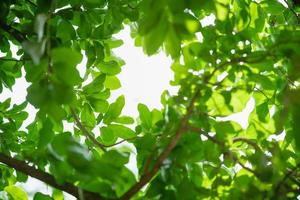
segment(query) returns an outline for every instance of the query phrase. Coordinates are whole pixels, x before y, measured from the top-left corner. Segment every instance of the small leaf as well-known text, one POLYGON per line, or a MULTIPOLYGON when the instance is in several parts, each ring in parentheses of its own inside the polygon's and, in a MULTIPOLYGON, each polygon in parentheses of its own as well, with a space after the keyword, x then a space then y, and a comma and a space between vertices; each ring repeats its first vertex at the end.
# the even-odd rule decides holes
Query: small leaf
POLYGON ((110 61, 108 62, 102 62, 97 65, 97 66, 101 71, 102 72, 109 75, 115 75, 121 72, 121 69, 116 61, 110 61))
POLYGON ((41 130, 39 132, 39 139, 38 148, 41 149, 45 148, 48 143, 50 143, 54 136, 54 133, 52 129, 53 127, 53 125, 50 119, 47 118, 47 119, 43 121, 43 126, 41 130))
POLYGON ((107 77, 104 84, 106 88, 113 90, 119 89, 121 86, 120 80, 115 76, 107 76, 107 77))
POLYGON ((256 107, 256 113, 258 116, 259 120, 263 121, 261 122, 266 122, 266 117, 267 117, 269 113, 268 102, 265 102, 261 104, 256 107))
POLYGON ((14 200, 28 200, 27 194, 19 187, 12 185, 8 186, 7 185, 4 189, 4 191, 8 193, 12 198, 14 200))
POLYGON ((39 192, 35 193, 35 194, 33 198, 33 200, 53 200, 53 198, 48 195, 43 194, 39 192))
POLYGON ((134 119, 128 116, 122 116, 118 118, 115 120, 115 122, 123 124, 133 124, 134 123, 134 119))
POLYGON ((114 144, 117 140, 118 137, 116 136, 111 128, 105 127, 101 127, 100 130, 100 137, 103 143, 109 145, 114 144))
POLYGON ((138 109, 140 116, 140 117, 142 124, 147 128, 145 129, 150 129, 152 126, 152 115, 150 111, 147 107, 146 105, 140 103, 139 105, 138 103, 138 109))
POLYGON ((105 124, 108 124, 115 120, 117 118, 118 118, 121 113, 122 110, 125 104, 125 99, 123 95, 121 96, 119 96, 114 103, 113 103, 109 106, 108 110, 105 115, 103 120, 105 124))
POLYGON ((96 123, 96 119, 92 109, 91 108, 89 104, 85 103, 83 106, 83 108, 81 112, 81 118, 83 123, 89 127, 94 127, 96 123))
POLYGON ((124 139, 132 138, 132 137, 136 136, 135 132, 129 128, 125 126, 116 124, 110 124, 108 127, 111 129, 114 134, 115 135, 124 139))

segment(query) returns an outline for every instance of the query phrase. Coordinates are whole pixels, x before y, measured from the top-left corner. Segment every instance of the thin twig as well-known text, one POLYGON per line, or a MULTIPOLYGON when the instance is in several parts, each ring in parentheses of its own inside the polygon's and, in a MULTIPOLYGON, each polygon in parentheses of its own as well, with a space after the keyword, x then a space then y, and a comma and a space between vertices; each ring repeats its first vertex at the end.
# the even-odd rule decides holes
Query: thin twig
POLYGON ((20 60, 12 58, 10 58, 0 57, 0 61, 8 61, 17 62, 21 62, 26 61, 24 59, 20 60))
POLYGON ((278 104, 273 100, 267 96, 264 92, 264 91, 259 88, 255 86, 254 89, 255 89, 259 92, 269 101, 275 105, 279 107, 281 105, 278 104))
POLYGON ((9 25, 8 25, 2 21, 0 19, 0 28, 11 35, 14 38, 20 43, 21 43, 26 40, 26 35, 21 32, 18 30, 9 25))
POLYGON ((292 170, 288 170, 287 172, 281 180, 282 181, 279 181, 275 188, 275 195, 279 193, 281 188, 289 177, 293 175, 299 168, 300 167, 300 163, 298 163, 292 170))
POLYGON ((300 23, 300 20, 298 15, 292 7, 287 0, 284 0, 284 1, 287 5, 289 10, 294 14, 297 20, 298 24, 300 23))
POLYGON ((34 7, 37 7, 37 5, 33 2, 29 0, 24 0, 34 7))
POLYGON ((200 134, 205 136, 206 137, 211 141, 216 144, 217 144, 223 148, 224 146, 225 148, 225 144, 222 142, 216 139, 215 137, 211 136, 200 128, 194 127, 189 126, 188 129, 189 130, 193 132, 195 132, 200 133, 200 134))
POLYGON ((120 141, 113 144, 109 145, 102 144, 102 146, 108 148, 108 147, 112 147, 120 144, 124 142, 127 142, 131 140, 134 140, 140 137, 132 137, 130 138, 124 139, 120 141))
POLYGON ((234 143, 239 142, 243 142, 247 143, 247 144, 252 146, 256 151, 262 151, 260 147, 253 141, 247 138, 239 137, 235 137, 237 138, 233 138, 232 142, 234 143))
MULTIPOLYGON (((187 128, 193 132, 196 132, 201 134, 208 138, 209 140, 218 145, 223 149, 227 148, 226 147, 224 142, 218 140, 214 137, 210 136, 208 133, 204 132, 201 128, 193 127, 189 127, 187 128)), ((226 154, 230 156, 229 157, 235 162, 238 163, 241 167, 250 172, 256 176, 257 176, 257 173, 252 169, 246 166, 242 163, 240 161, 233 153, 231 150, 227 150, 226 154)), ((241 138, 237 138, 236 141, 236 142, 241 140, 241 138)), ((245 138, 243 138, 243 141, 245 141, 245 138)), ((248 139, 247 142, 249 142, 248 139)))
POLYGON ((77 125, 84 135, 95 145, 104 151, 106 151, 105 147, 106 146, 97 141, 95 137, 91 135, 84 125, 81 122, 74 108, 71 108, 71 113, 77 125))

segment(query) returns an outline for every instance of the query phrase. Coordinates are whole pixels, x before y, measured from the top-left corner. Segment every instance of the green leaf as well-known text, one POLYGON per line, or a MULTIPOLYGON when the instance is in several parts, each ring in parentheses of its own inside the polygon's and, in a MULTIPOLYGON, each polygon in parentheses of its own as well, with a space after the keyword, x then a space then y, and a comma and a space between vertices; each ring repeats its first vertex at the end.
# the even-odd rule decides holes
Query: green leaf
POLYGON ((256 113, 258 116, 259 120, 263 121, 261 122, 266 122, 266 118, 269 114, 268 102, 265 102, 261 104, 256 107, 256 113))
POLYGON ((41 130, 39 132, 39 139, 38 148, 41 150, 46 147, 47 144, 50 143, 54 136, 54 133, 52 129, 53 129, 53 125, 51 121, 47 117, 47 119, 43 121, 43 126, 41 130))
POLYGON ((8 193, 12 198, 14 200, 28 200, 28 198, 26 192, 24 192, 24 190, 19 187, 12 185, 8 186, 7 185, 4 189, 4 191, 8 193))
POLYGON ((120 80, 115 76, 107 76, 107 77, 104 83, 105 87, 109 89, 114 90, 119 89, 121 86, 120 80))
POLYGON ((92 82, 85 86, 83 88, 84 93, 89 94, 97 93, 101 91, 102 91, 102 90, 104 86, 104 82, 106 78, 106 75, 105 74, 101 74, 95 78, 94 79, 92 82))
POLYGON ((83 105, 83 108, 80 115, 82 121, 86 126, 90 127, 94 127, 96 123, 96 119, 92 109, 90 105, 86 103, 86 104, 83 105))
POLYGON ((108 75, 115 75, 121 72, 121 68, 120 68, 118 63, 115 61, 110 61, 108 62, 102 62, 97 65, 97 66, 101 71, 102 72, 108 75))
POLYGON ((53 200, 53 198, 52 198, 48 195, 43 194, 39 192, 35 193, 35 194, 33 198, 33 200, 53 200))
POLYGON ((168 31, 166 38, 165 44, 166 52, 172 56, 172 58, 176 58, 180 55, 181 45, 181 41, 178 35, 176 34, 175 29, 175 28, 171 26, 168 31))
POLYGON ((100 135, 101 141, 105 144, 109 145, 114 144, 117 140, 118 137, 116 135, 111 128, 107 127, 101 127, 100 130, 101 135, 100 133, 100 135))
POLYGON ((70 49, 64 48, 56 48, 51 51, 51 52, 53 63, 54 72, 58 79, 63 82, 63 83, 71 86, 80 84, 82 81, 80 77, 79 73, 76 68, 76 65, 80 63, 82 59, 82 55, 81 54, 70 49), (72 76, 68 76, 65 74, 72 74, 72 76))
POLYGON ((129 128, 125 126, 116 124, 112 124, 108 125, 108 128, 111 129, 112 132, 118 137, 125 139, 131 138, 135 136, 136 136, 135 132, 129 128))
POLYGON ((108 110, 109 104, 106 100, 96 99, 90 99, 89 101, 91 105, 95 111, 100 113, 104 113, 108 110))
POLYGON ((147 107, 146 105, 140 103, 139 105, 138 103, 138 109, 140 117, 142 123, 145 127, 145 128, 149 130, 152 126, 152 115, 150 111, 147 107))
POLYGON ((155 54, 164 41, 168 30, 168 26, 167 22, 166 17, 164 14, 159 20, 157 26, 152 28, 152 29, 144 38, 144 46, 145 52, 149 55, 155 54))
POLYGON ((126 116, 122 116, 120 117, 119 117, 114 121, 121 124, 133 124, 134 123, 134 119, 132 117, 126 116))
POLYGON ((75 31, 71 23, 65 20, 61 20, 58 24, 57 29, 57 34, 56 32, 57 37, 59 37, 64 42, 74 39, 76 35, 75 31))
POLYGON ((117 98, 115 102, 110 105, 107 112, 105 113, 104 118, 103 120, 105 124, 109 124, 113 121, 118 118, 121 113, 122 110, 125 104, 125 99, 123 95, 117 98))

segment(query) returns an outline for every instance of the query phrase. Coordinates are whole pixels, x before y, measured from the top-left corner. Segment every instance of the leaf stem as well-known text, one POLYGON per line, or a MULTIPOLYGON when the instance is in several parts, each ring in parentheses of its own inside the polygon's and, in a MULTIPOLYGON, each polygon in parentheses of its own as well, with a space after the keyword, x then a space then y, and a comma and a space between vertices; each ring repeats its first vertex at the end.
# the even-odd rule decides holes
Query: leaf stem
POLYGON ((6 32, 14 38, 20 43, 21 43, 26 40, 26 35, 22 33, 18 30, 7 24, 5 24, 1 19, 0 22, 0 28, 6 32))

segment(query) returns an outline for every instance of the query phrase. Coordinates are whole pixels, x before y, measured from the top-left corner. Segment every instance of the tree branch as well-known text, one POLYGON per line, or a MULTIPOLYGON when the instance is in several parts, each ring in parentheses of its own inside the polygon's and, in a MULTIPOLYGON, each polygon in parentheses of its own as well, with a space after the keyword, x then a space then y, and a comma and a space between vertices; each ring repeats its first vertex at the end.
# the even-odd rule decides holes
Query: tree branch
POLYGON ((20 43, 21 43, 26 40, 26 35, 9 25, 8 25, 1 20, 0 21, 0 28, 11 35, 14 38, 20 43))
POLYGON ((292 7, 287 0, 284 0, 284 1, 287 5, 289 10, 294 14, 297 20, 298 24, 300 23, 300 20, 298 15, 292 7))
MULTIPOLYGON (((189 127, 189 131, 190 130, 194 132, 197 132, 207 137, 209 140, 218 145, 223 149, 225 149, 225 145, 224 142, 218 140, 214 137, 211 136, 205 132, 200 128, 194 127, 189 127)), ((246 166, 242 163, 240 161, 233 153, 229 148, 227 151, 227 155, 229 155, 229 156, 234 162, 238 163, 241 167, 257 176, 257 173, 252 169, 246 166)), ((249 139, 243 138, 235 138, 237 139, 233 139, 233 142, 243 141, 249 143, 247 144, 255 145, 249 139)))
POLYGON ((0 61, 6 61, 19 62, 23 62, 27 60, 28 59, 21 59, 19 60, 14 58, 10 58, 0 57, 0 61))
MULTIPOLYGON (((41 170, 40 170, 33 166, 28 165, 26 162, 4 155, 6 154, 0 153, 0 162, 1 162, 12 168, 13 168, 18 171, 28 175, 41 181, 53 187, 70 194, 77 198, 79 198, 79 188, 70 183, 58 184, 54 177, 51 175, 41 170)), ((83 193, 86 200, 98 200, 105 199, 102 197, 98 194, 83 190, 83 193)))
POLYGON ((253 141, 249 139, 241 137, 235 137, 237 138, 233 138, 232 142, 235 143, 239 142, 243 142, 247 143, 247 144, 252 146, 256 151, 262 151, 260 147, 253 141))
POLYGON ((299 169, 300 165, 300 163, 298 163, 292 170, 288 170, 286 174, 284 176, 281 181, 279 181, 275 188, 275 195, 279 193, 280 192, 280 188, 283 186, 287 179, 291 176, 299 169))
POLYGON ((186 125, 187 127, 188 120, 193 111, 195 102, 198 97, 199 97, 200 93, 200 89, 198 88, 195 92, 188 107, 187 106, 187 111, 186 113, 180 122, 179 128, 178 129, 175 134, 175 135, 167 146, 164 150, 158 157, 152 169, 148 171, 148 169, 145 173, 136 184, 131 187, 127 192, 120 197, 120 200, 128 200, 153 178, 163 163, 163 161, 167 158, 178 142, 179 140, 186 130, 186 125))
POLYGON ((29 0, 25 0, 25 2, 27 2, 34 7, 37 7, 37 5, 33 2, 29 0))
MULTIPOLYGON (((196 100, 200 95, 200 89, 199 87, 196 91, 187 108, 187 112, 180 122, 179 128, 178 129, 168 145, 158 157, 152 169, 145 172, 137 183, 130 188, 126 193, 121 196, 120 200, 125 200, 129 199, 136 193, 153 178, 158 171, 162 164, 165 159, 166 159, 177 144, 179 140, 186 130, 188 124, 188 120, 192 113, 194 108, 194 104, 196 100)), ((205 76, 203 78, 203 82, 206 83, 214 76, 217 71, 229 65, 237 63, 243 61, 247 58, 234 58, 234 59, 222 63, 214 68, 210 74, 211 75, 205 76)), ((225 148, 225 144, 223 142, 219 142, 214 138, 207 135, 209 139, 217 143, 223 147, 224 148, 225 148)), ((248 170, 249 171, 250 169, 253 174, 254 172, 252 169, 248 168, 241 163, 239 163, 242 167, 248 170)), ((264 57, 259 59, 260 60, 266 59, 264 57)), ((248 61, 248 63, 253 63, 250 61, 248 61)), ((257 62, 259 61, 255 61, 253 62, 257 62)))
POLYGON ((97 141, 95 137, 89 133, 89 132, 86 128, 81 122, 74 108, 71 108, 71 113, 77 125, 84 135, 95 145, 104 151, 106 151, 105 147, 106 147, 105 145, 97 141))

